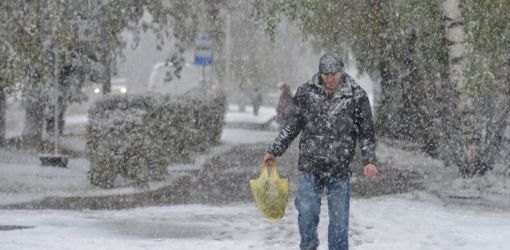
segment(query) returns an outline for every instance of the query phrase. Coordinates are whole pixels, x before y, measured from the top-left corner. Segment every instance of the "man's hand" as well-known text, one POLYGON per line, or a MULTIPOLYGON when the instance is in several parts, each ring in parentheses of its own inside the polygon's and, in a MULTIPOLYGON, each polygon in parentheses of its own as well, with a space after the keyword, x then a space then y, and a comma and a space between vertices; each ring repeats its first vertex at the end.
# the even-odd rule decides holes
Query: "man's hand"
POLYGON ((377 174, 377 169, 375 165, 370 163, 364 167, 364 175, 369 178, 372 178, 376 176, 377 174))
POLYGON ((267 166, 273 166, 276 162, 276 157, 273 155, 269 153, 266 153, 263 159, 263 163, 267 166))

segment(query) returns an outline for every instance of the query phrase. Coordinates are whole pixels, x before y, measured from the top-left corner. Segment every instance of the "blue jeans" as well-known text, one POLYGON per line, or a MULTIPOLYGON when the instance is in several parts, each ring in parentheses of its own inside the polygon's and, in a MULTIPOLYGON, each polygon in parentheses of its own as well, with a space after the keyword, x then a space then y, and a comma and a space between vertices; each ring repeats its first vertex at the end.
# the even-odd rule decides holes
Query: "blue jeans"
POLYGON ((319 223, 319 219, 321 202, 321 194, 325 186, 327 193, 329 217, 328 238, 329 250, 348 250, 349 203, 350 198, 349 191, 349 177, 320 177, 304 171, 299 171, 299 185, 297 195, 295 201, 295 205, 299 213, 298 220, 298 224, 301 238, 300 249, 315 249, 319 244, 317 229, 319 223))

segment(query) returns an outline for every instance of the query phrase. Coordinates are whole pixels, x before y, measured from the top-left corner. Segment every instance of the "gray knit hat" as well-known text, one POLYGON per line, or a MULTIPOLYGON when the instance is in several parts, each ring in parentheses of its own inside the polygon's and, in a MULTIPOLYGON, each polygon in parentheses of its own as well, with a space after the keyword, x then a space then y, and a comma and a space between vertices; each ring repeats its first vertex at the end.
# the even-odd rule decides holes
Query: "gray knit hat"
POLYGON ((321 57, 319 61, 319 72, 320 74, 331 73, 335 73, 343 70, 344 66, 343 62, 336 54, 332 53, 327 53, 322 56, 321 57))

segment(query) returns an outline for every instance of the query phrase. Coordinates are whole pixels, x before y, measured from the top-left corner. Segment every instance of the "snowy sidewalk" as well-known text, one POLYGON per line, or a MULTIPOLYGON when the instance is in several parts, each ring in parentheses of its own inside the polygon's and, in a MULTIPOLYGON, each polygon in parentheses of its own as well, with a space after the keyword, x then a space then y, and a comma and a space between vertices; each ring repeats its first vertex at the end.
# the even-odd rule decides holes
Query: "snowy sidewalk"
MULTIPOLYGON (((70 159, 69 163, 67 168, 42 167, 36 153, 28 151, 15 151, 0 149, 0 205, 3 205, 37 200, 47 197, 95 196, 113 195, 133 193, 147 191, 133 186, 121 187, 107 190, 99 188, 90 184, 87 177, 90 163, 86 159, 82 158, 70 159)), ((222 144, 210 149, 206 152, 197 156, 192 164, 181 164, 169 166, 170 175, 163 181, 151 182, 149 190, 154 190, 169 185, 187 173, 179 170, 185 170, 200 169, 206 160, 216 155, 220 154, 229 150, 236 145, 243 144, 247 144, 268 143, 275 136, 275 132, 263 131, 252 131, 241 129, 233 129, 225 128, 222 137, 222 144)))
POLYGON ((274 121, 276 115, 276 111, 274 107, 268 107, 264 106, 260 107, 258 115, 253 115, 253 110, 251 106, 247 106, 245 112, 241 112, 238 105, 229 105, 229 109, 225 117, 225 122, 227 127, 241 128, 254 129, 262 129, 273 128, 273 130, 277 128, 277 125, 274 121))
MULTIPOLYGON (((186 176, 197 178, 196 172, 202 170, 205 163, 214 158, 216 166, 210 166, 218 171, 226 171, 226 175, 219 173, 223 179, 232 176, 239 178, 248 178, 257 176, 257 166, 264 149, 276 135, 276 131, 257 131, 242 129, 225 128, 222 137, 222 144, 196 156, 193 164, 181 164, 169 166, 170 175, 163 181, 151 182, 148 190, 126 185, 107 190, 96 187, 90 184, 87 178, 90 163, 84 158, 71 159, 68 168, 64 169, 40 166, 39 160, 34 152, 0 150, 0 206, 10 204, 35 201, 48 197, 97 197, 125 195, 118 199, 124 199, 126 195, 158 190, 166 192, 165 188, 170 187, 179 179, 186 176), (250 152, 250 156, 243 153, 237 158, 228 155, 218 162, 218 155, 226 154, 240 154, 230 150, 239 145, 257 145, 256 152, 250 152), (222 164, 228 166, 223 170, 222 164)), ((417 187, 442 198, 445 205, 456 204, 474 205, 484 207, 489 207, 504 210, 510 210, 510 184, 505 183, 502 176, 494 176, 491 172, 486 176, 466 180, 458 177, 457 169, 450 167, 445 167, 441 161, 435 160, 423 153, 401 150, 379 143, 377 152, 379 160, 379 166, 380 174, 375 181, 369 181, 364 178, 353 177, 352 187, 356 194, 372 196, 376 191, 379 195, 397 192, 405 192, 416 188, 409 177, 417 176, 421 187, 417 187), (416 174, 408 175, 402 175, 405 171, 416 174)), ((297 157, 297 147, 294 143, 294 149, 286 153, 279 161, 282 173, 294 179, 297 157)), ((206 172, 199 176, 207 180, 206 172)), ((236 188, 243 183, 236 183, 236 188)), ((35 207, 46 207, 42 204, 35 207)), ((290 185, 297 185, 294 181, 290 185)), ((211 191, 217 190, 213 187, 211 191)))
MULTIPOLYGON (((281 221, 273 222, 262 219, 253 204, 233 204, 226 206, 196 205, 184 205, 140 208, 115 211, 78 211, 44 210, 40 211, 18 210, 0 210, 0 220, 5 228, 27 227, 21 230, 0 231, 0 245, 3 250, 48 249, 56 250, 63 249, 124 249, 215 250, 273 249, 278 250, 298 248, 299 236, 297 229, 297 213, 291 200, 286 215, 281 221)), ((431 249, 450 250, 473 250, 477 249, 492 250, 506 249, 510 242, 510 212, 488 212, 459 208, 445 207, 430 197, 411 197, 407 195, 394 195, 367 199, 353 199, 351 203, 350 230, 350 250, 427 250, 431 249)), ((324 202, 321 213, 321 222, 319 226, 320 250, 327 250, 327 206, 324 202)))

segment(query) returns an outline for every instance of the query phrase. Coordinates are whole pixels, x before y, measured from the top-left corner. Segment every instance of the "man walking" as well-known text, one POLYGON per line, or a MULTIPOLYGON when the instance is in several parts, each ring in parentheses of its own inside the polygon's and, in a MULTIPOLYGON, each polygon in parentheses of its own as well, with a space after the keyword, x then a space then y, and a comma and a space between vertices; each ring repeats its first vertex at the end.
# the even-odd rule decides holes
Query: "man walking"
POLYGON ((301 239, 300 249, 317 249, 319 243, 317 231, 318 226, 322 191, 326 188, 327 194, 329 216, 328 243, 330 250, 348 250, 349 192, 349 180, 351 173, 350 167, 354 154, 356 142, 359 141, 364 167, 364 174, 368 177, 373 177, 378 173, 375 164, 375 142, 372 116, 369 100, 365 91, 348 75, 344 71, 344 65, 340 58, 334 54, 326 53, 319 59, 319 72, 313 76, 311 80, 299 87, 293 98, 294 110, 291 121, 284 127, 269 148, 263 160, 268 165, 273 165, 277 157, 282 155, 300 132, 301 134, 298 165, 299 173, 298 178, 299 182, 295 205, 299 213, 298 222, 301 239))
POLYGON ((258 114, 259 109, 262 102, 262 94, 258 88, 254 88, 254 89, 250 98, 252 102, 253 112, 256 117, 258 114))

